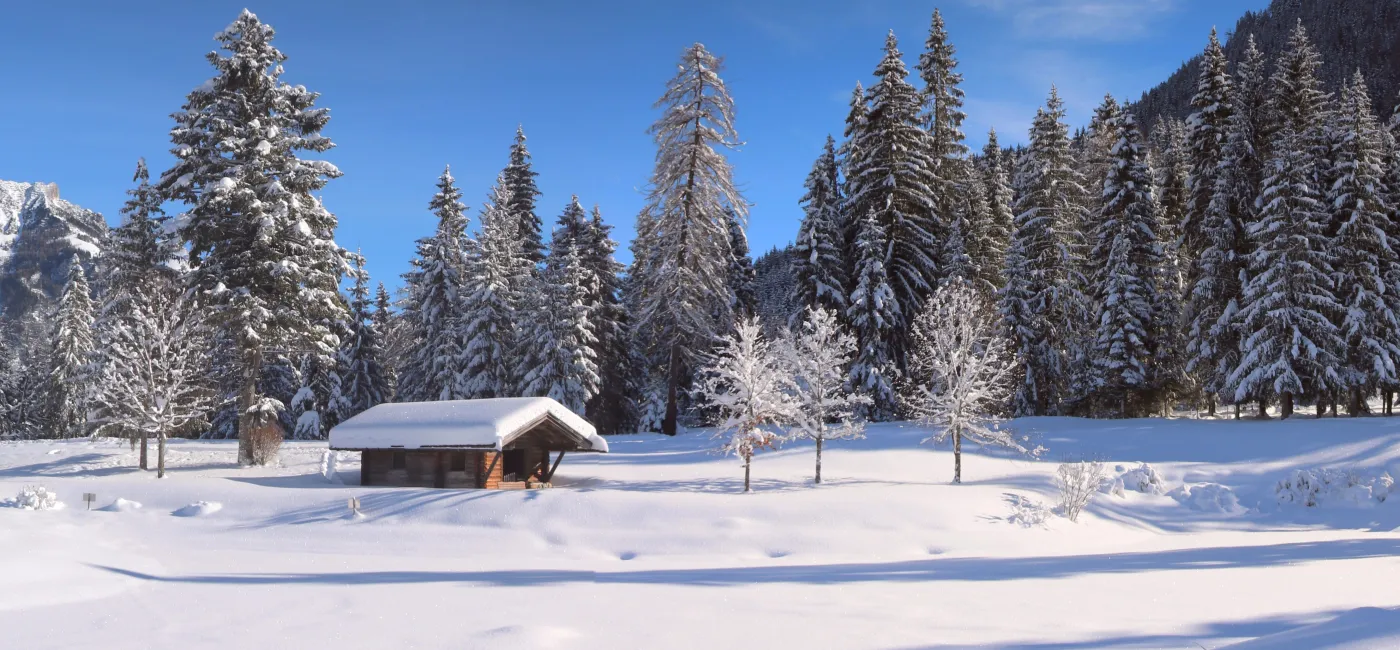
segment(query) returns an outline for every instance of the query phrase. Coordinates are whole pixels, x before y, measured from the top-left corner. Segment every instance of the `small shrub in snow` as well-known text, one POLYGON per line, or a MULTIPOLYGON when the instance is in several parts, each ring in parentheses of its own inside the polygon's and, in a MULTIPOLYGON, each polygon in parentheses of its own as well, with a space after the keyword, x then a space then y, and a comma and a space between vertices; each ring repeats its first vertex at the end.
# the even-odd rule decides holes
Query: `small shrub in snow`
POLYGON ((1120 475, 1106 478, 1101 484, 1099 491, 1121 497, 1124 496, 1125 491, 1133 491, 1146 494, 1160 495, 1165 492, 1163 481, 1159 473, 1150 465, 1146 463, 1140 463, 1138 467, 1131 469, 1125 469, 1123 465, 1116 466, 1115 470, 1120 475))
POLYGON ((1357 469, 1346 471, 1318 468, 1295 470, 1291 475, 1276 485, 1276 496, 1279 503, 1300 505, 1306 507, 1316 507, 1329 503, 1341 503, 1351 505, 1367 505, 1384 502, 1389 496, 1394 484, 1393 478, 1385 470, 1357 469))
POLYGON ((1237 513, 1245 510, 1239 503, 1237 497, 1229 487, 1223 485, 1211 483, 1205 483, 1194 485, 1183 485, 1166 494, 1190 509, 1203 512, 1224 513, 1237 513))
POLYGON ((15 498, 3 500, 0 504, 10 507, 28 510, 54 510, 63 508, 64 504, 57 499, 57 495, 42 486, 24 486, 15 498))
POLYGON ((1095 461, 1064 462, 1058 467, 1055 482, 1059 492, 1059 513, 1074 522, 1082 511, 1088 504, 1104 479, 1105 471, 1103 464, 1095 461))
POLYGON ((1050 515, 1050 510, 1041 502, 1019 495, 1007 495, 1007 501, 1011 509, 1011 513, 1006 520, 1010 523, 1019 525, 1025 528, 1044 526, 1050 515))

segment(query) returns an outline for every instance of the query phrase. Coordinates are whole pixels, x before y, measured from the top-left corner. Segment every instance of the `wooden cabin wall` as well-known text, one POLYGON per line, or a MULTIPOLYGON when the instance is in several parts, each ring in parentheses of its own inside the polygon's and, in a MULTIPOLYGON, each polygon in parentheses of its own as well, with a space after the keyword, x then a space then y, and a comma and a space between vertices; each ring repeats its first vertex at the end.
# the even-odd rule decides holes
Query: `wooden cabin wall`
POLYGON ((438 450, 367 450, 362 452, 361 485, 413 487, 478 488, 478 478, 483 470, 480 465, 481 452, 473 451, 438 450), (403 466, 397 469, 393 467, 395 454, 403 454, 403 466), (461 462, 455 464, 461 469, 454 469, 454 457, 459 455, 461 462))
POLYGON ((480 452, 480 458, 478 462, 479 476, 484 477, 478 484, 481 488, 490 489, 499 489, 503 479, 503 465, 498 452, 480 452), (486 474, 489 468, 491 474, 486 474))

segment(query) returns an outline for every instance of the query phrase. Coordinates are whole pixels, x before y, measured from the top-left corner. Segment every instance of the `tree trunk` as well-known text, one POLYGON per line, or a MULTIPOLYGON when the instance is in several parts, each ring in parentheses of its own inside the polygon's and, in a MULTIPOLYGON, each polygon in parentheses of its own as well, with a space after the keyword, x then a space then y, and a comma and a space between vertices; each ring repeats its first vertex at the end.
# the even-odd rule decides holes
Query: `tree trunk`
POLYGON ((1348 407, 1348 415, 1351 417, 1355 417, 1359 416, 1362 410, 1362 394, 1360 388, 1352 388, 1350 395, 1350 403, 1348 407))
POLYGON ((1260 398, 1258 402, 1259 416, 1262 419, 1268 419, 1267 404, 1265 398, 1260 398))
POLYGON ((1316 409, 1316 419, 1320 419, 1325 415, 1327 404, 1327 397, 1326 393, 1320 391, 1318 394, 1316 409))
POLYGON ((165 472, 166 442, 166 434, 162 430, 158 436, 157 443, 158 448, 157 455, 158 456, 157 463, 157 478, 164 478, 165 472))
POLYGON ((677 434, 678 415, 678 392, 680 375, 679 350, 679 345, 673 345, 670 354, 667 384, 667 400, 664 418, 662 424, 662 434, 673 436, 677 434))
POLYGON ((955 461, 953 483, 960 484, 961 480, 961 436, 959 431, 954 431, 953 436, 954 460, 955 461))
POLYGON ((141 470, 149 470, 148 459, 148 434, 143 430, 140 435, 140 439, 139 443, 140 447, 139 464, 141 470))
POLYGON ((1394 393, 1387 389, 1384 393, 1384 413, 1388 416, 1393 414, 1393 401, 1394 393))
POLYGON ((1216 417, 1216 403, 1214 395, 1207 395, 1207 415, 1211 417, 1216 417))
POLYGON ((276 462, 282 439, 282 430, 275 418, 267 419, 264 414, 257 410, 259 399, 256 383, 258 372, 262 365, 263 356, 261 350, 253 349, 247 353, 239 393, 238 406, 240 410, 238 418, 239 456, 240 465, 246 466, 253 465, 266 466, 276 462))
POLYGON ((816 439, 816 449, 815 484, 820 484, 822 479, 821 476, 821 466, 822 454, 823 438, 819 436, 816 439))
POLYGON ((750 483, 750 474, 752 453, 750 452, 744 455, 745 460, 744 487, 744 492, 748 494, 751 490, 750 483))
POLYGON ((1234 420, 1241 420, 1241 406, 1237 401, 1234 405, 1234 420))
POLYGON ((1293 413, 1294 405, 1293 401, 1294 397, 1292 393, 1284 393, 1280 395, 1281 419, 1289 419, 1293 413))

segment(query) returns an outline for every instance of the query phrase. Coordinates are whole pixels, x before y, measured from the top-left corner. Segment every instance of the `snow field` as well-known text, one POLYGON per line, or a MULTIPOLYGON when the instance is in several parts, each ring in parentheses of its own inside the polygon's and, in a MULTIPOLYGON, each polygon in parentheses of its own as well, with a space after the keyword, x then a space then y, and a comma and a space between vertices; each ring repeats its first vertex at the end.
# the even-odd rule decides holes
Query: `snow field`
POLYGON ((1322 501, 1316 508, 1278 502, 1276 487, 1299 469, 1369 475, 1400 466, 1400 419, 1245 422, 1182 420, 1091 421, 1039 417, 1015 422, 1049 450, 1042 462, 968 448, 961 486, 952 486, 950 451, 918 445, 929 432, 901 424, 872 425, 865 440, 832 442, 824 455, 824 486, 811 486, 813 447, 802 443, 754 456, 754 494, 742 495, 741 461, 713 453, 710 432, 609 438, 612 454, 566 456, 553 490, 502 492, 364 488, 354 485, 357 463, 343 456, 335 463, 342 485, 323 476, 324 443, 287 443, 280 468, 238 469, 232 442, 173 441, 165 481, 133 469, 135 455, 119 440, 0 443, 0 497, 43 484, 71 507, 53 512, 0 508, 0 626, 12 648, 177 647, 499 648, 523 643, 542 648, 668 647, 953 648, 1217 648, 1270 635, 1309 634, 1370 644, 1338 647, 1393 648, 1394 619, 1362 608, 1400 608, 1400 501, 1322 501), (1057 501, 1051 481, 1061 458, 1100 458, 1118 480, 1155 476, 1161 488, 1097 494, 1076 525, 1045 511, 1057 501), (1171 496, 1184 487, 1196 499, 1208 483, 1230 491, 1239 508, 1198 508, 1171 496), (172 514, 200 501, 223 508, 191 518, 172 514), (364 518, 351 518, 346 499, 360 497, 364 518), (93 512, 82 510, 82 492, 98 493, 93 512))

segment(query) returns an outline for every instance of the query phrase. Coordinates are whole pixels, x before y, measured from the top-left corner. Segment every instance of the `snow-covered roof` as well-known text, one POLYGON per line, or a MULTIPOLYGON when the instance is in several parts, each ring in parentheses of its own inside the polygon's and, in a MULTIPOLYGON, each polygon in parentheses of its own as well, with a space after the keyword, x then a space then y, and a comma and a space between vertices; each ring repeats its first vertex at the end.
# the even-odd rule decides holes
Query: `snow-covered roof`
POLYGON ((582 451, 608 452, 608 444, 590 423, 550 398, 529 397, 383 404, 366 410, 330 430, 330 448, 335 449, 369 449, 437 447, 471 447, 500 449, 547 416, 587 442, 580 445, 582 451))

